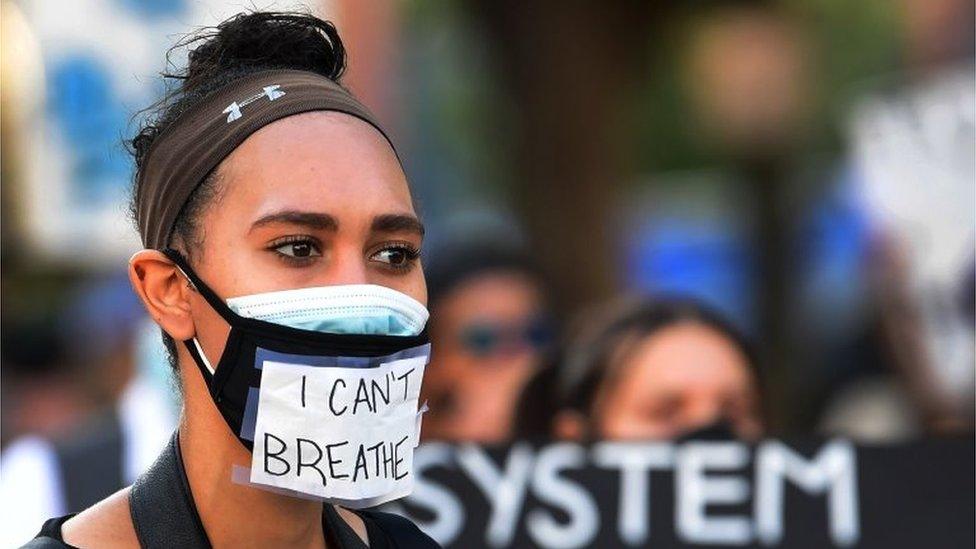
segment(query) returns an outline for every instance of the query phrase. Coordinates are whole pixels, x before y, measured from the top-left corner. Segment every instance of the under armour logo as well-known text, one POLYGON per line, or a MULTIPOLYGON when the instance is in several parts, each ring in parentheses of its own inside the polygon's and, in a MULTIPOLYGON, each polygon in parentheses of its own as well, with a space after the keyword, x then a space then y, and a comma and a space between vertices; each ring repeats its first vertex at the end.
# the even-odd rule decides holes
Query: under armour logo
POLYGON ((239 102, 233 102, 225 108, 222 112, 228 114, 227 119, 227 124, 243 117, 242 109, 262 97, 267 97, 269 101, 273 101, 285 95, 285 92, 280 90, 280 85, 274 84, 274 85, 263 87, 263 91, 239 102))

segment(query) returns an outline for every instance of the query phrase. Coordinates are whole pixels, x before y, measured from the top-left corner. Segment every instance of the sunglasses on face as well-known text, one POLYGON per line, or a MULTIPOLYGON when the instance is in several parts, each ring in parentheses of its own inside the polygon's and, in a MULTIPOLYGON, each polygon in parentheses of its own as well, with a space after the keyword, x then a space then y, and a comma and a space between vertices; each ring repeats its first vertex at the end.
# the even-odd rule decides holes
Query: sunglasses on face
POLYGON ((483 357, 494 355, 502 351, 509 351, 527 347, 535 351, 541 350, 547 347, 553 340, 553 332, 549 322, 544 319, 535 319, 529 322, 521 324, 507 324, 484 322, 473 323, 461 328, 459 337, 461 344, 467 351, 476 356, 483 357))

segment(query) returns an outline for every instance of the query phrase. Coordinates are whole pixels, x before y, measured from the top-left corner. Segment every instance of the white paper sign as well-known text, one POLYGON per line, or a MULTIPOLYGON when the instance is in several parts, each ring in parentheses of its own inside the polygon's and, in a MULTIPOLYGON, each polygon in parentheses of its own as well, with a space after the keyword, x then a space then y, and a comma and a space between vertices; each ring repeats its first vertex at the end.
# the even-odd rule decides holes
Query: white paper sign
POLYGON ((412 461, 419 434, 418 399, 427 356, 421 356, 388 362, 374 368, 319 367, 264 361, 255 430, 250 479, 251 483, 312 495, 354 507, 374 505, 409 494, 413 485, 412 461))

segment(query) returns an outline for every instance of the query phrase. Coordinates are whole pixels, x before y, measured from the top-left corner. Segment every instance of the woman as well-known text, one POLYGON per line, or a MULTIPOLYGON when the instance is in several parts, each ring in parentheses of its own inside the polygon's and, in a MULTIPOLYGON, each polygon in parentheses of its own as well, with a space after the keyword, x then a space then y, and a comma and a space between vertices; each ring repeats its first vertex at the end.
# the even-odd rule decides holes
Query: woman
POLYGON ((732 438, 755 439, 762 434, 758 372, 749 345, 728 323, 700 304, 684 299, 657 299, 613 308, 576 338, 557 367, 546 370, 528 386, 519 415, 533 413, 528 407, 533 402, 553 400, 558 403, 545 427, 552 430, 557 437, 569 439, 662 440, 692 438, 732 438))
POLYGON ((428 439, 475 442, 496 444, 510 439, 515 421, 514 413, 518 397, 525 383, 537 369, 551 344, 553 330, 548 319, 544 284, 541 274, 516 244, 497 237, 467 236, 455 238, 440 247, 424 267, 429 291, 429 307, 433 313, 429 327, 434 349, 429 377, 425 379, 424 397, 430 401, 431 411, 424 417, 423 436, 428 439))
POLYGON ((409 467, 419 425, 416 402, 427 354, 425 280, 418 260, 423 234, 399 160, 380 124, 338 82, 345 63, 344 50, 333 25, 305 14, 252 13, 239 15, 184 42, 193 47, 176 89, 160 104, 132 142, 136 166, 133 210, 145 248, 129 260, 131 285, 164 333, 184 398, 182 421, 171 443, 153 467, 135 483, 79 514, 50 520, 29 547, 388 547, 436 546, 407 520, 389 514, 341 509, 334 501, 359 509, 408 493, 412 476, 409 467))

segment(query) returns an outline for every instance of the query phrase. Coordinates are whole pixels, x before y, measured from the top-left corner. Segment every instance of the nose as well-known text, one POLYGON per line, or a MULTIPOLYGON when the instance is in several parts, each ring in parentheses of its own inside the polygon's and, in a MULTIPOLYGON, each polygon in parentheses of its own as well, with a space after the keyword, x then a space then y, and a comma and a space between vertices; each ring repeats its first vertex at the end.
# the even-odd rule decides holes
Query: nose
POLYGON ((367 265, 361 249, 354 245, 350 244, 346 246, 338 245, 332 250, 332 255, 323 276, 322 285, 334 285, 365 284, 369 283, 367 265))
POLYGON ((723 414, 721 400, 717 398, 713 398, 706 395, 701 395, 697 400, 686 415, 683 427, 687 430, 692 430, 709 425, 713 424, 723 419, 723 414))

